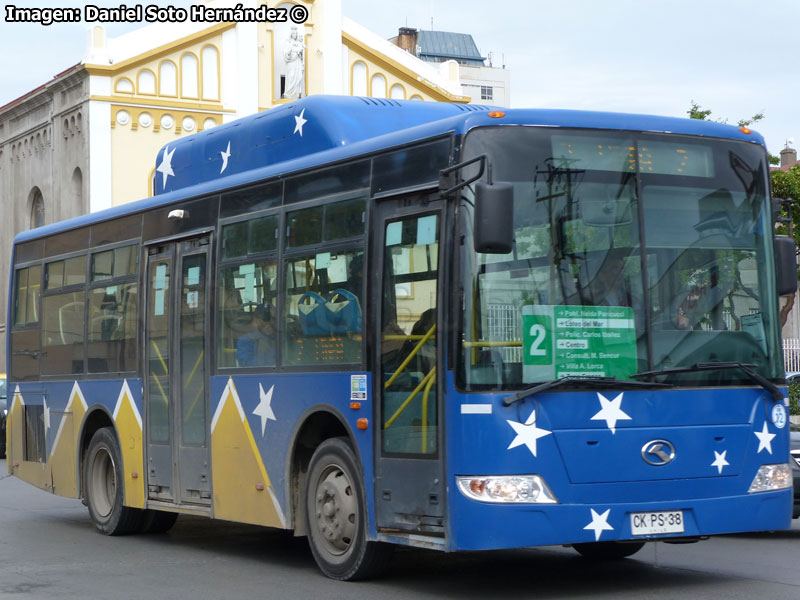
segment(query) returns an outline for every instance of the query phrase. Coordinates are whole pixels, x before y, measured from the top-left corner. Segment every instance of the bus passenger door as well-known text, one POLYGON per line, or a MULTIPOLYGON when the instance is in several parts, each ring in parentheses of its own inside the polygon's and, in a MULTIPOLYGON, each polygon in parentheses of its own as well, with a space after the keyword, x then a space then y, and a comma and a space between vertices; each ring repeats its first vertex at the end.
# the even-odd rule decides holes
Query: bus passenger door
POLYGON ((373 397, 376 404, 376 482, 375 497, 377 525, 379 529, 403 530, 438 535, 444 534, 443 522, 445 501, 443 484, 441 407, 442 389, 439 324, 439 256, 442 213, 439 202, 428 203, 422 212, 422 197, 417 196, 398 200, 378 201, 375 234, 372 241, 372 268, 370 304, 375 312, 371 321, 375 326, 373 347, 374 383, 373 397))
POLYGON ((180 504, 209 505, 211 494, 209 444, 208 437, 208 402, 207 379, 209 358, 208 354, 209 290, 208 272, 210 240, 207 236, 152 246, 148 249, 145 354, 147 373, 145 385, 145 416, 147 437, 148 495, 150 499, 180 504))

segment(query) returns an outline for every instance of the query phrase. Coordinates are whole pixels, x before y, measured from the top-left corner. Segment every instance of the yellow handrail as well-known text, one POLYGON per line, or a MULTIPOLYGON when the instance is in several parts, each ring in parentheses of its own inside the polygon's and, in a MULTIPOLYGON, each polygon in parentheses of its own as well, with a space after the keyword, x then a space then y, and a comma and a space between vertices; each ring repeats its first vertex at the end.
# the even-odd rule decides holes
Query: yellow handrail
POLYGON ((169 375, 169 371, 164 359, 160 352, 160 351, 155 341, 151 340, 151 343, 156 352, 158 358, 161 363, 165 375, 169 375))
POLYGON ((423 378, 417 386, 405 400, 391 417, 384 423, 384 429, 388 429, 409 404, 429 381, 435 376, 436 367, 433 367, 429 373, 423 378))
MULTIPOLYGON (((152 344, 161 363, 165 373, 165 375, 169 376, 169 371, 167 366, 155 342, 151 340, 151 344, 152 344)), ((166 406, 169 406, 169 401, 167 396, 159 380, 156 376, 151 375, 159 389, 166 406)))
MULTIPOLYGON (((428 427, 427 418, 428 400, 430 391, 436 379, 435 374, 428 382, 423 393, 421 425, 422 431, 421 452, 426 454, 427 446, 427 433, 428 427)), ((435 366, 433 370, 435 372, 435 366)))
POLYGON ((204 355, 204 351, 201 351, 195 364, 184 385, 185 388, 190 384, 196 371, 200 364, 202 360, 204 355))
POLYGON ((414 348, 400 365, 394 373, 385 384, 385 389, 388 388, 408 365, 412 359, 419 351, 426 342, 428 341, 435 331, 437 325, 433 325, 428 331, 420 340, 414 348))

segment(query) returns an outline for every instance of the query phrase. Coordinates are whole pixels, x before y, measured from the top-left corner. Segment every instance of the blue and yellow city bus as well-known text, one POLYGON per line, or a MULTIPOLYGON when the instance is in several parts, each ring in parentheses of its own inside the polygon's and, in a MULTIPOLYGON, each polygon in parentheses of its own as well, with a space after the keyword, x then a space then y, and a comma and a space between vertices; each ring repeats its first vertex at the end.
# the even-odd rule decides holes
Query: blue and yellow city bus
POLYGON ((493 110, 478 106, 314 96, 171 142, 158 153, 152 198, 22 233, 15 238, 9 304, 9 472, 54 494, 85 499, 96 528, 109 535, 167 530, 181 513, 282 528, 307 536, 321 571, 337 580, 363 578, 385 567, 394 544, 458 551, 566 544, 587 556, 626 557, 651 540, 692 541, 714 534, 788 528, 792 501, 777 295, 795 287, 792 243, 774 239, 766 152, 761 136, 743 128, 683 119, 551 110, 493 110))

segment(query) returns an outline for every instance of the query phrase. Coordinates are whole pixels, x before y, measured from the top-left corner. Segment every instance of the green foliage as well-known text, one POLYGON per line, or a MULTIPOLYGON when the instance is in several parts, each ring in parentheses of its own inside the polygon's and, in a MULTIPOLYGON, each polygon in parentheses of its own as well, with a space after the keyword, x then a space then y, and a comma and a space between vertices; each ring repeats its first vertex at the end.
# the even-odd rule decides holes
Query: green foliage
POLYGON ((711 114, 712 110, 704 110, 692 99, 690 108, 687 112, 690 119, 707 120, 711 114))
POLYGON ((773 197, 783 199, 792 198, 796 200, 800 200, 800 164, 796 164, 787 171, 776 170, 772 172, 773 197))
MULTIPOLYGON (((787 171, 773 170, 771 173, 773 192, 773 197, 783 199, 792 199, 795 201, 791 203, 791 213, 793 228, 793 237, 800 247, 800 165, 795 165, 787 171)), ((780 235, 784 235, 788 234, 788 228, 785 223, 781 223, 776 228, 776 233, 780 235)), ((788 213, 786 205, 783 205, 781 209, 781 218, 788 218, 788 213)))
POLYGON ((754 115, 749 119, 743 119, 738 121, 738 127, 750 127, 752 124, 762 120, 764 117, 763 111, 754 115))
MULTIPOLYGON (((704 109, 692 99, 690 107, 687 113, 690 119, 708 120, 713 111, 708 109, 704 109)), ((754 123, 758 122, 764 119, 764 113, 762 111, 755 114, 748 119, 740 119, 737 123, 739 127, 749 127, 754 123)), ((723 119, 716 119, 716 122, 724 124, 728 122, 727 118, 723 119)))
POLYGON ((789 413, 792 415, 800 415, 800 381, 794 381, 789 383, 788 387, 790 404, 789 409, 789 413))

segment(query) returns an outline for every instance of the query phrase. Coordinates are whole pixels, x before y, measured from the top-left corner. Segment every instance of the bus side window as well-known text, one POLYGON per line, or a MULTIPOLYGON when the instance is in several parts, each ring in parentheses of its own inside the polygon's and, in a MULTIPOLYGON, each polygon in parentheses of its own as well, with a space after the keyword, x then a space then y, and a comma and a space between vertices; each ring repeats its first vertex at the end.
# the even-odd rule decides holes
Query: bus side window
POLYGON ((292 258, 286 261, 284 332, 284 365, 311 365, 361 362, 363 314, 361 299, 363 275, 363 252, 359 247, 333 252, 325 252, 292 258))
POLYGON ((220 269, 219 312, 220 310, 219 359, 220 367, 237 367, 274 366, 276 362, 275 313, 275 292, 277 272, 277 262, 273 260, 260 260, 220 269))

